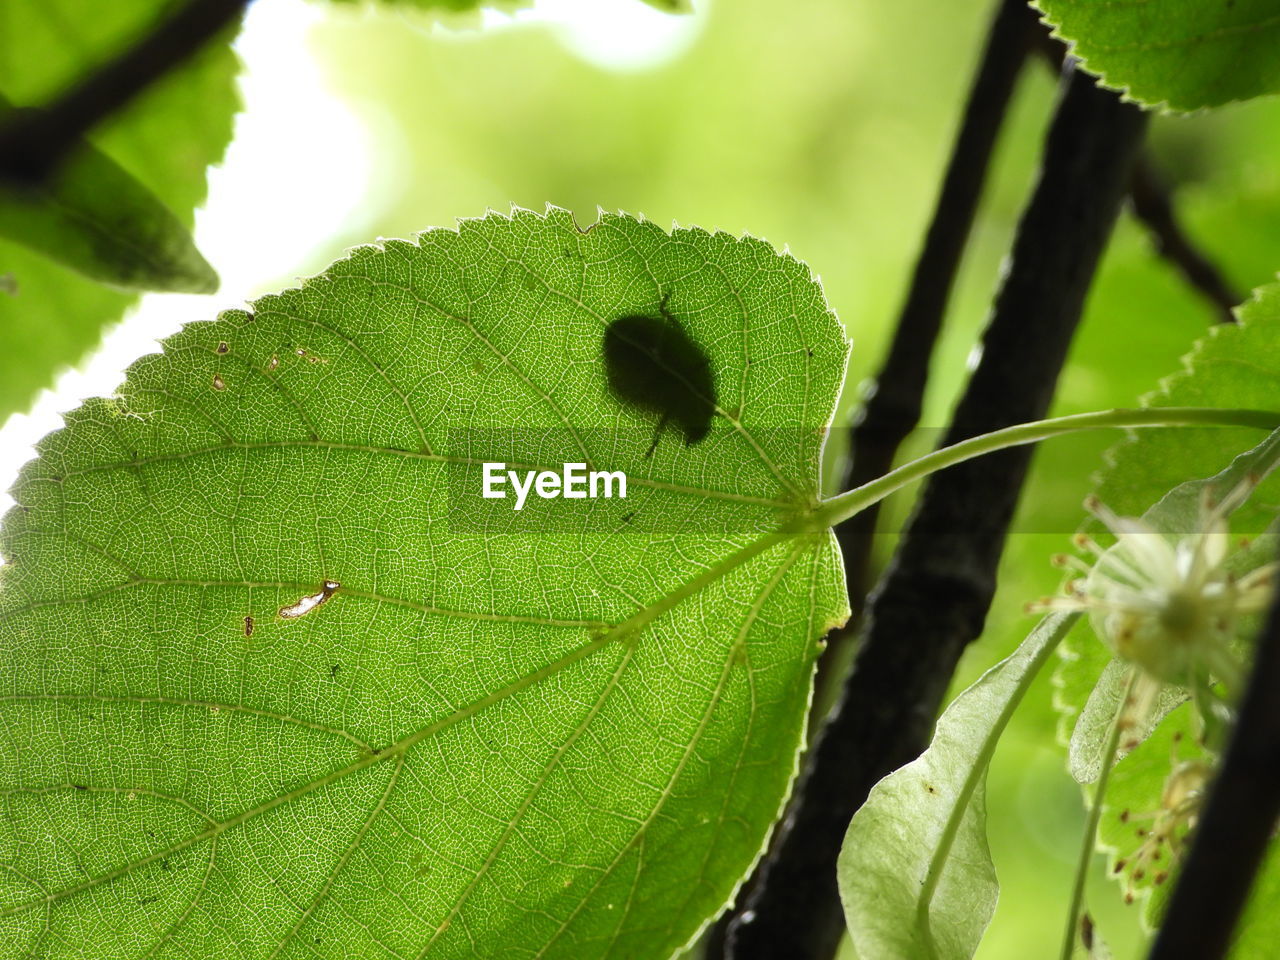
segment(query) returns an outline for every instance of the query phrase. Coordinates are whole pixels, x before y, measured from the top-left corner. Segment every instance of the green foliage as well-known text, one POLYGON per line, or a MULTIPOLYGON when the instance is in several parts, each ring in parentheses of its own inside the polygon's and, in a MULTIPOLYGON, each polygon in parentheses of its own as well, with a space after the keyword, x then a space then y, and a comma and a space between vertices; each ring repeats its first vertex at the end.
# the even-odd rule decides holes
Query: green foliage
MULTIPOLYGON (((220 159, 231 136, 232 117, 239 105, 233 84, 238 63, 226 43, 215 43, 92 134, 92 143, 104 157, 151 192, 184 229, 191 226, 194 210, 205 198, 205 169, 220 159)), ((104 287, 10 240, 0 240, 0 326, 6 333, 5 351, 0 352, 0 419, 27 406, 38 390, 50 384, 58 370, 76 362, 97 343, 105 326, 119 319, 135 296, 104 287)), ((168 4, 154 0, 123 0, 106 4, 90 0, 10 0, 0 15, 0 94, 19 107, 41 105, 146 28, 168 4)), ((82 182, 73 188, 82 197, 92 186, 82 182)), ((96 177, 107 176, 95 161, 96 177)), ((191 270, 199 267, 185 258, 191 270)))
MULTIPOLYGON (((1174 709, 1188 697, 1184 690, 1168 687, 1145 724, 1126 733, 1127 745, 1109 783, 1098 845, 1112 855, 1112 873, 1125 895, 1141 903, 1145 926, 1154 927, 1176 875, 1178 846, 1147 843, 1158 816, 1167 816, 1166 786, 1178 765, 1213 761, 1200 741, 1190 706, 1174 709)), ((1230 429, 1139 433, 1112 449, 1098 487, 1100 498, 1124 515, 1142 514, 1153 527, 1184 534, 1196 529, 1198 505, 1205 486, 1223 494, 1247 475, 1265 477, 1273 471, 1280 449, 1276 435, 1224 465, 1224 457, 1257 441, 1255 435, 1230 429), (1186 482, 1188 476, 1209 478, 1186 482), (1138 504, 1155 504, 1144 511, 1138 504)), ((1273 405, 1280 364, 1276 333, 1280 330, 1280 283, 1261 288, 1239 312, 1240 325, 1214 327, 1185 360, 1185 368, 1145 400, 1155 406, 1191 403, 1228 404, 1256 401, 1273 405)), ((1068 637, 1055 678, 1063 734, 1070 737, 1070 767, 1081 783, 1095 779, 1104 761, 1101 743, 1118 706, 1125 670, 1090 629, 1080 629, 1068 637)), ((1232 517, 1234 531, 1256 536, 1252 548, 1239 554, 1235 564, 1240 573, 1274 557, 1275 537, 1255 535, 1270 525, 1280 504, 1280 485, 1273 474, 1232 517)), ((1273 850, 1252 901, 1234 958, 1267 957, 1279 929, 1272 920, 1274 902, 1265 891, 1280 888, 1280 859, 1273 850)))
MULTIPOLYGON (((1273 283, 1255 290, 1250 300, 1237 310, 1238 324, 1213 326, 1186 357, 1183 370, 1166 379, 1159 391, 1143 398, 1145 406, 1239 406, 1263 409, 1274 409, 1280 369, 1280 283, 1273 283)), ((1121 515, 1138 515, 1167 492, 1193 477, 1210 477, 1225 467, 1237 452, 1252 448, 1259 441, 1256 432, 1237 428, 1214 428, 1161 434, 1154 431, 1136 434, 1112 448, 1107 455, 1108 465, 1096 488, 1101 500, 1121 515)), ((1242 531, 1256 533, 1268 527, 1272 516, 1266 504, 1280 500, 1280 479, 1272 477, 1234 517, 1242 531)))
POLYGON ((609 216, 582 233, 564 210, 477 220, 353 253, 302 286, 185 330, 133 366, 117 400, 88 403, 47 439, 19 482, 4 528, 0 694, 6 718, 1 764, 7 815, 0 829, 2 940, 50 956, 196 950, 202 955, 363 956, 377 951, 438 956, 665 956, 683 945, 726 900, 758 853, 794 773, 819 637, 847 614, 837 551, 829 532, 776 532, 816 503, 822 445, 849 347, 805 266, 757 241, 609 216), (616 317, 666 310, 707 354, 720 407, 707 437, 691 447, 669 429, 647 457, 657 418, 610 395, 600 358, 604 328, 616 317), (481 496, 481 459, 552 467, 574 459, 629 473, 627 500, 530 500, 523 511, 481 496), (321 603, 291 618, 304 594, 321 603))
POLYGON ((998 886, 987 843, 985 788, 987 768, 996 745, 1024 692, 1079 615, 1055 614, 1043 619, 1013 655, 989 670, 979 681, 957 696, 939 719, 931 745, 920 757, 879 781, 852 821, 840 853, 838 877, 848 925, 857 956, 895 960, 958 960, 971 958, 996 906, 998 886))
POLYGON ((195 247, 188 231, 146 187, 100 151, 82 143, 49 183, 26 190, 0 189, 0 235, 41 253, 91 279, 125 289, 210 293, 217 288, 217 276, 195 247))
MULTIPOLYGON (((1188 477, 1212 477, 1228 467, 1233 451, 1248 450, 1258 442, 1256 432, 1227 427, 1219 428, 1138 432, 1108 451, 1108 466, 1098 480, 1097 496, 1121 516, 1140 516, 1153 509, 1159 522, 1180 533, 1195 529, 1186 495, 1152 509, 1168 490, 1198 488, 1204 481, 1184 486, 1188 477)), ((1215 326, 1185 359, 1186 369, 1167 380, 1160 391, 1143 399, 1150 406, 1274 406, 1276 383, 1280 376, 1280 282, 1260 289, 1239 312, 1240 324, 1215 326)), ((1074 733, 1078 718, 1091 697, 1115 700, 1116 671, 1103 675, 1112 658, 1109 650, 1088 631, 1077 631, 1063 646, 1064 658, 1054 676, 1064 735, 1072 739, 1073 771, 1082 782, 1094 779, 1101 761, 1095 751, 1106 726, 1106 707, 1100 701, 1085 719, 1092 733, 1074 733)), ((1240 534, 1258 534, 1270 524, 1280 500, 1280 478, 1272 475, 1233 517, 1233 528, 1240 534)), ((1177 697, 1165 700, 1165 711, 1176 705, 1177 697)))
POLYGON ((1144 104, 1188 111, 1280 91, 1280 59, 1274 54, 1280 39, 1280 5, 1274 0, 1168 0, 1156 3, 1113 3, 1102 0, 1035 0, 1058 36, 1070 42, 1087 69, 1100 75, 1107 85, 1120 89, 1144 104))

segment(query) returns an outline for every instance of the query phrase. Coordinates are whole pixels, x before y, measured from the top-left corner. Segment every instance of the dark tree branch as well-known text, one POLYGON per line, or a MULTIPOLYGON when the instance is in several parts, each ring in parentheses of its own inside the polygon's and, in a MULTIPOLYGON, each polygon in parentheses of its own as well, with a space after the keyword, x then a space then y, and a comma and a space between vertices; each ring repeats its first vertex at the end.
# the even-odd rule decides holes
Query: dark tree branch
POLYGON ((1170 192, 1145 154, 1136 164, 1130 191, 1134 215, 1150 231, 1158 253, 1170 262, 1182 275, 1187 283, 1217 310, 1220 323, 1235 323, 1232 309, 1243 301, 1243 297, 1233 289, 1216 266, 1195 246, 1182 228, 1175 213, 1170 192))
MULTIPOLYGON (((964 110, 934 210, 895 329, 894 337, 866 403, 850 430, 848 466, 841 489, 852 489, 890 470, 899 446, 918 423, 932 353, 989 168, 995 144, 1019 75, 1042 27, 1025 0, 999 0, 964 110)), ((829 635, 828 648, 818 665, 818 689, 828 682, 833 664, 841 663, 840 648, 852 640, 867 587, 873 538, 879 514, 879 504, 838 525, 835 532, 842 552, 848 594, 854 609, 847 626, 829 635)), ((735 914, 728 912, 714 925, 704 951, 707 960, 724 956, 726 931, 735 914)))
MULTIPOLYGON (((844 925, 835 876, 836 856, 849 820, 876 781, 922 752, 961 651, 980 633, 994 589, 995 571, 1032 452, 1020 448, 981 458, 934 476, 925 486, 891 567, 871 600, 865 638, 834 713, 814 745, 793 806, 757 884, 729 931, 729 954, 736 960, 783 957, 822 960, 833 956, 844 925)), ((1068 73, 1045 147, 1039 181, 1018 228, 1010 264, 984 337, 982 358, 959 403, 944 443, 1045 415, 1098 262, 1123 202, 1147 117, 1082 74, 1068 73)))
POLYGON ((1280 816, 1280 662, 1280 596, 1278 592, 1259 640, 1255 663, 1230 742, 1204 808, 1149 960, 1216 960, 1226 956, 1233 931, 1280 816))
MULTIPOLYGON (((842 489, 853 489, 888 472, 899 447, 919 422, 932 353, 984 185, 996 141, 1019 74, 1041 30, 1037 16, 1024 0, 1002 0, 997 10, 955 140, 940 193, 889 348, 864 407, 850 434, 849 466, 842 489)), ((850 601, 858 608, 866 592, 871 547, 880 509, 876 505, 835 528, 842 552, 850 601)), ((848 629, 835 632, 822 664, 836 663, 835 648, 851 636, 856 615, 848 629)))
POLYGON ((191 0, 174 13, 163 18, 134 44, 75 84, 45 108, 15 111, 0 130, 0 178, 27 184, 37 183, 49 176, 74 145, 95 126, 130 102, 137 95, 199 51, 216 34, 239 16, 251 0, 191 0))

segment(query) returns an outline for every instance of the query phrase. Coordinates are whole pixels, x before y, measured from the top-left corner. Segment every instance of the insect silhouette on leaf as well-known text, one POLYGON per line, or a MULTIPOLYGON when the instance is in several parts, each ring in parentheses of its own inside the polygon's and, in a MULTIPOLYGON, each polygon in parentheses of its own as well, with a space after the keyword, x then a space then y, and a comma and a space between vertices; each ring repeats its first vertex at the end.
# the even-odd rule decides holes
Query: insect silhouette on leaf
POLYGON ((604 333, 603 354, 608 390, 618 402, 659 415, 657 430, 645 457, 651 457, 666 426, 673 422, 684 436, 685 445, 690 446, 703 440, 709 432, 716 408, 715 388, 709 358, 703 349, 689 337, 679 322, 666 309, 668 293, 659 304, 661 316, 625 315, 611 322, 604 333))

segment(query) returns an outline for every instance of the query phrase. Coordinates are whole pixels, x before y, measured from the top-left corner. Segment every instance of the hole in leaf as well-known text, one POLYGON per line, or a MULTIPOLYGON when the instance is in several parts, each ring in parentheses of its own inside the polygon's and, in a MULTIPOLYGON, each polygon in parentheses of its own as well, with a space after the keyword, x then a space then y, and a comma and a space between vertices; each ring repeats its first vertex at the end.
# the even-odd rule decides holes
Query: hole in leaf
POLYGON ((323 582, 320 592, 304 596, 295 603, 280 608, 278 612, 280 617, 287 619, 296 619, 301 617, 323 604, 339 589, 340 585, 337 581, 327 580, 323 582))

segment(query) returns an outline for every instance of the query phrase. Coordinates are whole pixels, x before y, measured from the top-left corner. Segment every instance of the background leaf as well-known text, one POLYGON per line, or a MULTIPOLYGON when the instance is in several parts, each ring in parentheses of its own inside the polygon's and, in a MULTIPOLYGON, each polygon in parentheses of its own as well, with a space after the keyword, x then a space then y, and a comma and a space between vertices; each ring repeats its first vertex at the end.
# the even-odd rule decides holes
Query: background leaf
POLYGON ((815 502, 821 447, 849 348, 805 266, 759 242, 609 216, 583 234, 564 210, 483 219, 353 253, 301 287, 187 329, 133 367, 118 400, 89 403, 47 440, 19 483, 4 531, 0 689, 7 723, 0 760, 8 817, 0 827, 0 916, 5 940, 27 950, 112 956, 128 949, 345 957, 385 950, 414 957, 669 956, 723 905, 759 850, 794 774, 819 636, 847 613, 837 552, 828 531, 784 537, 769 531, 815 502), (658 315, 663 304, 708 356, 720 409, 705 440, 688 447, 670 430, 646 458, 657 418, 610 395, 600 360, 603 329, 618 315, 658 315), (480 499, 479 459, 553 465, 579 458, 630 474, 627 500, 537 500, 517 514, 508 501, 480 499), (296 619, 277 614, 309 593, 325 601, 296 619))
POLYGON ((128 289, 210 293, 217 289, 218 277, 193 244, 190 233, 151 192, 108 157, 87 143, 81 143, 48 183, 21 190, 0 188, 0 234, 96 281, 128 289))
MULTIPOLYGON (((196 209, 205 199, 205 169, 220 159, 231 137, 233 116, 239 105, 234 82, 238 64, 225 41, 211 44, 189 64, 171 74, 91 135, 91 141, 103 154, 144 185, 189 229, 196 209)), ((104 327, 118 320, 135 296, 99 285, 10 240, 0 240, 0 328, 6 336, 6 349, 0 353, 0 419, 27 407, 39 389, 50 385, 57 371, 76 362, 98 343, 104 327)), ((19 107, 44 104, 63 87, 117 51, 173 3, 156 0, 120 0, 105 4, 92 0, 10 0, 0 7, 0 93, 19 107)))
POLYGON ((1042 620, 1013 655, 990 669, 979 681, 956 697, 940 717, 931 744, 920 757, 879 781, 851 822, 840 853, 837 878, 856 955, 884 960, 966 960, 973 955, 995 908, 999 888, 986 840, 985 774, 996 745, 1021 697, 1078 615, 1056 613, 1042 620), (922 890, 937 888, 928 901, 922 900, 922 890))
POLYGON ((1058 36, 1070 42, 1074 53, 1083 59, 1085 68, 1100 75, 1104 82, 1151 106, 1167 105, 1175 110, 1188 111, 1280 91, 1280 60, 1274 54, 1280 39, 1280 6, 1273 0, 1164 0, 1158 3, 1110 3, 1097 0, 1035 0, 1058 36))

